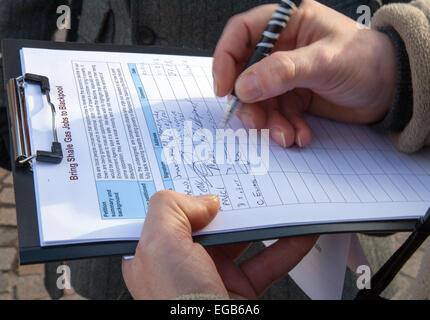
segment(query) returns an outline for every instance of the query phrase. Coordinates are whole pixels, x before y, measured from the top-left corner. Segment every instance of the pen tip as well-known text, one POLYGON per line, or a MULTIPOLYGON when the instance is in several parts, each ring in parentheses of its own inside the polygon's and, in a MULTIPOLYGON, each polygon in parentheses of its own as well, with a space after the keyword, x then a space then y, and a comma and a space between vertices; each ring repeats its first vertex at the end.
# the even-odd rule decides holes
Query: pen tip
POLYGON ((231 96, 228 100, 227 105, 226 103, 225 113, 224 117, 222 121, 219 125, 220 127, 224 128, 230 120, 230 119, 239 106, 240 104, 240 100, 238 100, 235 96, 231 96))

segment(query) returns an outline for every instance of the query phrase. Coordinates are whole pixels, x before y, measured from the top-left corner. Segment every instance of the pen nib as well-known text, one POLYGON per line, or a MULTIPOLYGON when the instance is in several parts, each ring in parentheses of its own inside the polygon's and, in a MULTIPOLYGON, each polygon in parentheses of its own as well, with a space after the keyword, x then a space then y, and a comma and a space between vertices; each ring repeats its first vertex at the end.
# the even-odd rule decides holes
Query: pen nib
POLYGON ((221 128, 225 128, 225 127, 227 124, 229 120, 229 117, 226 115, 224 115, 224 117, 222 121, 221 121, 219 125, 221 128))
POLYGON ((223 119, 220 124, 220 127, 224 128, 228 123, 235 111, 239 108, 241 103, 239 99, 234 96, 232 96, 228 101, 225 109, 225 113, 223 119))

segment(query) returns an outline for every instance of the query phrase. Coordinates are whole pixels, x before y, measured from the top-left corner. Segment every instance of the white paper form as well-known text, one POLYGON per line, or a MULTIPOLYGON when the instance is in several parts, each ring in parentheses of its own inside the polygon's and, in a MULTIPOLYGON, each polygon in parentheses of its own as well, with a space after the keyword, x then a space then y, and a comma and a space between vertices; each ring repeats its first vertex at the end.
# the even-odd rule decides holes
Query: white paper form
MULTIPOLYGON (((212 193, 218 194, 222 204, 221 211, 212 223, 199 233, 211 233, 285 225, 349 221, 414 218, 424 214, 430 202, 430 155, 427 151, 411 156, 401 154, 394 149, 386 136, 378 134, 366 127, 343 124, 312 117, 307 118, 315 137, 310 147, 284 149, 271 142, 267 174, 253 175, 249 163, 239 163, 246 155, 246 150, 236 149, 235 153, 225 155, 236 162, 229 164, 217 164, 212 154, 209 163, 194 159, 189 164, 185 160, 201 142, 191 140, 191 135, 200 129, 207 129, 214 135, 223 115, 224 100, 215 98, 212 88, 211 58, 144 54, 50 50, 25 48, 21 50, 24 71, 48 76, 50 80, 52 100, 58 108, 57 120, 60 125, 58 134, 66 157, 62 163, 56 166, 36 162, 34 168, 40 230, 43 245, 83 242, 138 239, 145 216, 149 199, 157 190, 170 189, 192 195, 212 193), (161 152, 166 142, 162 134, 173 129, 179 132, 178 143, 182 142, 182 157, 185 163, 166 163, 161 152), (183 125, 188 120, 192 128, 183 125)), ((27 85, 26 93, 30 111, 31 141, 33 150, 49 149, 52 137, 49 110, 41 108, 40 92, 31 85, 27 85)), ((230 122, 231 129, 244 128, 237 118, 230 122)))
MULTIPOLYGON (((315 245, 293 270, 288 273, 291 277, 310 299, 315 300, 339 300, 342 298, 346 269, 347 265, 352 272, 356 272, 359 266, 369 266, 369 264, 356 234, 328 234, 321 235, 315 245)), ((278 240, 263 241, 265 246, 270 246, 278 240)))
POLYGON ((289 274, 299 287, 313 300, 340 300, 342 296, 348 256, 350 251, 351 234, 331 234, 329 235, 322 235, 311 250, 294 269, 289 272, 289 274))

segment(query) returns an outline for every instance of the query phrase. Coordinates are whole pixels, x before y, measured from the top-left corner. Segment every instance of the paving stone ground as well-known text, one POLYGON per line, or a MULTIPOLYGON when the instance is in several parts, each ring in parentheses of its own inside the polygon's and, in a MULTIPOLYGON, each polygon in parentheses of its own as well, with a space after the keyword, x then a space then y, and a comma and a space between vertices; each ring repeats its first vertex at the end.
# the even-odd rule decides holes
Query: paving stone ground
MULTIPOLYGON (((17 225, 14 194, 13 187, 13 181, 11 173, 5 170, 0 168, 0 300, 13 300, 18 299, 29 300, 33 300, 37 299, 41 300, 50 299, 44 285, 44 277, 45 269, 44 264, 23 266, 19 265, 18 249, 17 225)), ((72 290, 65 290, 65 296, 61 299, 83 299, 72 290)))
MULTIPOLYGON (((45 300, 50 298, 44 286, 44 265, 19 266, 16 215, 12 176, 10 172, 0 168, 0 300, 35 299, 45 300)), ((430 240, 427 240, 402 269, 390 286, 384 291, 383 296, 390 299, 430 299, 430 240)), ((391 236, 380 238, 359 234, 359 238, 373 271, 376 271, 403 242, 409 233, 397 233, 391 236)), ((84 299, 72 290, 65 290, 63 299, 67 300, 84 299)))

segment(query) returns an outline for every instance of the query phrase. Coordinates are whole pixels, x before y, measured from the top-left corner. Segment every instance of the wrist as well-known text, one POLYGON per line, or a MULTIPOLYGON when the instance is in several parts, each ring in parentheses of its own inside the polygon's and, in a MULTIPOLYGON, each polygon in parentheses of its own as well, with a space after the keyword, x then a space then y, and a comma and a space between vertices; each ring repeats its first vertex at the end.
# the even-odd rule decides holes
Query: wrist
MULTIPOLYGON (((378 59, 379 68, 376 69, 376 73, 379 73, 380 77, 379 81, 381 81, 380 89, 380 97, 377 108, 379 110, 379 114, 376 120, 381 120, 385 118, 390 111, 396 97, 398 76, 397 72, 398 66, 395 48, 389 36, 384 33, 377 31, 374 32, 379 36, 377 40, 379 44, 378 59)), ((375 74, 376 78, 379 75, 375 74)))
POLYGON ((379 31, 383 32, 389 38, 393 45, 395 50, 395 55, 397 64, 396 73, 397 78, 396 83, 396 88, 394 98, 386 117, 377 125, 381 128, 387 130, 398 131, 402 130, 410 120, 412 116, 413 102, 411 72, 408 54, 402 39, 398 33, 393 28, 389 27, 390 28, 384 28, 379 31))

